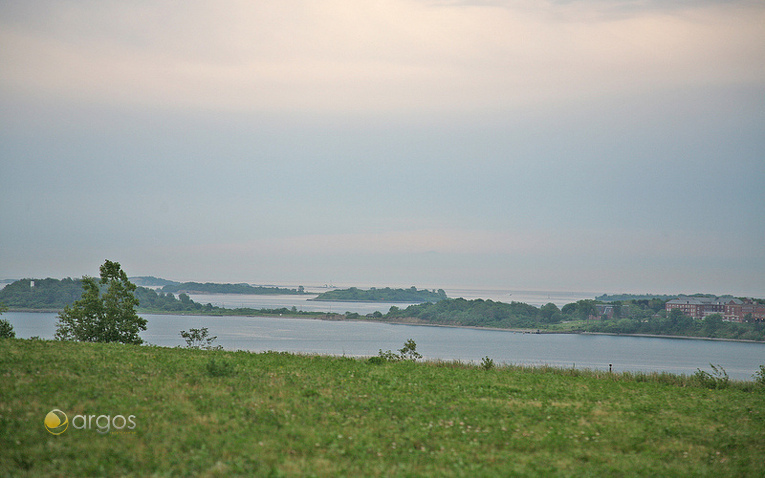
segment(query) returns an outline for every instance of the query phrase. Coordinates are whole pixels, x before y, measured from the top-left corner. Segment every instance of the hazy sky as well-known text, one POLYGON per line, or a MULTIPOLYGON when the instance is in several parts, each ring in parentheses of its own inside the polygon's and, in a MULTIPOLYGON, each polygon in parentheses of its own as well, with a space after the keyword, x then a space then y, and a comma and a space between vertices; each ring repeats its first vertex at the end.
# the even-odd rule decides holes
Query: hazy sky
POLYGON ((761 1, 621 0, 349 1, 71 1, 0 2, 0 278, 96 275, 105 258, 120 262, 129 275, 154 275, 171 279, 274 284, 463 287, 610 292, 705 292, 765 296, 765 3, 761 1))

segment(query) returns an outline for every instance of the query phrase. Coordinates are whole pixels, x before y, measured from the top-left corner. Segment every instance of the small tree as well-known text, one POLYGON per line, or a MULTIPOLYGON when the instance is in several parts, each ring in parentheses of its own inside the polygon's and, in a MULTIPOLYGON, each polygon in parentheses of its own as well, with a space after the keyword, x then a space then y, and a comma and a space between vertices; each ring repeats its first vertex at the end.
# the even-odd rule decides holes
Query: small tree
POLYGON ((482 369, 487 370, 491 370, 495 368, 495 364, 493 360, 487 356, 485 356, 482 360, 480 365, 482 369))
POLYGON ((135 309, 139 302, 134 295, 136 286, 129 281, 126 273, 122 271, 119 263, 107 260, 100 268, 100 281, 88 276, 82 278, 83 293, 81 298, 65 308, 59 315, 55 337, 62 340, 70 340, 94 342, 116 342, 132 344, 140 344, 144 341, 138 336, 139 331, 146 330, 146 320, 138 316, 135 309))
POLYGON ((185 339, 188 348, 207 350, 221 350, 223 346, 213 346, 212 344, 217 338, 217 336, 208 337, 208 328, 204 327, 200 329, 190 328, 188 332, 182 330, 180 333, 181 337, 185 339))
POLYGON ((423 357, 416 350, 416 342, 412 339, 408 339, 405 343, 403 348, 399 349, 398 355, 390 350, 383 352, 381 348, 377 357, 370 358, 370 363, 397 362, 403 360, 408 360, 415 361, 423 357))
POLYGON ((411 360, 413 361, 422 358, 421 354, 419 354, 416 350, 417 345, 414 340, 410 338, 405 343, 403 348, 399 349, 400 354, 400 358, 404 360, 411 360))

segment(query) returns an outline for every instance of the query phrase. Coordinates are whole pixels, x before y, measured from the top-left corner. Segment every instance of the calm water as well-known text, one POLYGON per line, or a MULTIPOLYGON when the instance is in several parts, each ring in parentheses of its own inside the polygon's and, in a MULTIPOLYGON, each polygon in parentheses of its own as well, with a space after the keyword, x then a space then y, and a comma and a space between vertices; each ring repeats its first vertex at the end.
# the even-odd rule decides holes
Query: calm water
MULTIPOLYGON (((210 303, 215 306, 227 308, 235 308, 246 307, 258 309, 265 308, 271 309, 284 307, 289 308, 295 307, 297 310, 315 312, 333 312, 337 313, 352 312, 364 315, 377 311, 384 313, 388 312, 391 306, 406 308, 410 303, 379 303, 311 301, 317 295, 254 295, 232 294, 188 294, 193 301, 203 304, 210 303)), ((522 302, 539 307, 550 302, 555 303, 558 307, 587 298, 591 299, 599 294, 584 292, 562 292, 507 290, 484 289, 480 290, 468 289, 446 289, 447 296, 451 298, 462 297, 466 299, 482 298, 505 302, 522 302)), ((313 290, 307 289, 308 292, 319 292, 328 290, 313 290)))
MULTIPOLYGON (((501 331, 357 322, 338 322, 307 319, 240 317, 218 317, 155 315, 142 315, 148 320, 148 328, 140 336, 148 343, 163 346, 185 345, 179 334, 180 330, 207 327, 212 335, 218 335, 217 343, 230 350, 264 351, 269 350, 354 356, 375 356, 379 350, 397 350, 409 338, 414 339, 421 354, 427 359, 461 360, 478 362, 487 355, 497 363, 544 365, 607 370, 610 362, 615 371, 662 371, 690 375, 699 369, 710 371, 709 363, 722 365, 732 379, 749 380, 761 364, 765 364, 765 344, 697 340, 581 335, 526 334, 501 331)), ((2 317, 11 321, 18 338, 35 337, 52 338, 55 331, 56 313, 22 313, 6 312, 2 317)))

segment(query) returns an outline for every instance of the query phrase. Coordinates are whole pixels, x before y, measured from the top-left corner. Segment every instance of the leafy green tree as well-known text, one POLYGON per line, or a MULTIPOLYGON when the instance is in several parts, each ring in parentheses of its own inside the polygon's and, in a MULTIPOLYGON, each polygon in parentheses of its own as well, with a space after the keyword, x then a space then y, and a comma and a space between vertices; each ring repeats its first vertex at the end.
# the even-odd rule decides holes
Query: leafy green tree
POLYGON ((417 346, 414 340, 410 338, 405 342, 404 346, 400 349, 398 355, 390 350, 384 352, 380 348, 378 356, 370 358, 371 363, 375 363, 378 364, 386 362, 397 362, 403 360, 415 361, 422 358, 422 355, 415 350, 417 346))
POLYGON ((572 318, 575 314, 577 309, 577 304, 575 303, 567 303, 569 304, 565 304, 561 310, 562 315, 568 316, 572 318))
POLYGON ((541 321, 545 323, 556 323, 561 321, 562 319, 561 311, 559 309, 554 303, 547 303, 540 308, 541 321))
POLYGON ((132 344, 140 344, 144 341, 138 336, 139 331, 146 330, 146 320, 138 316, 135 309, 139 303, 134 294, 136 286, 129 281, 127 275, 121 268, 119 263, 107 260, 100 268, 100 281, 88 276, 82 278, 83 296, 60 313, 55 335, 57 339, 93 342, 116 342, 132 344))
POLYGON ((702 332, 705 336, 710 337, 714 336, 718 329, 723 326, 723 318, 721 314, 717 313, 706 316, 703 320, 702 332))
POLYGON ((640 323, 634 320, 625 318, 619 319, 616 323, 616 331, 619 333, 625 333, 630 334, 635 333, 638 331, 640 323))
POLYGON ((668 322, 667 331, 677 333, 679 333, 691 328, 695 325, 694 319, 690 316, 686 314, 680 309, 674 308, 669 313, 667 319, 668 322))
POLYGON ((209 336, 208 328, 204 327, 200 329, 190 328, 188 332, 182 330, 180 333, 181 337, 185 339, 188 348, 206 350, 223 350, 221 345, 214 346, 213 343, 217 338, 217 336, 209 336))
POLYGON ((671 325, 675 326, 676 325, 682 320, 685 314, 684 313, 681 309, 674 308, 672 309, 671 309, 668 315, 668 319, 671 325))
POLYGON ((414 340, 410 338, 405 343, 403 348, 399 349, 400 355, 399 355, 402 360, 411 360, 413 361, 422 358, 422 355, 417 352, 416 349, 417 345, 414 340))

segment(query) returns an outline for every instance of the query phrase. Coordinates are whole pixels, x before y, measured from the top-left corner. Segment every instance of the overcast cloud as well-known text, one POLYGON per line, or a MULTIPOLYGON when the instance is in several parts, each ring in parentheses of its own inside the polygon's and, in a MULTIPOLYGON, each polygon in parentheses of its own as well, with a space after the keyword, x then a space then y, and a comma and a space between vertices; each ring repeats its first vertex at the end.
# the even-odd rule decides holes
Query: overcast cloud
POLYGON ((765 4, 759 1, 434 1, 214 2, 37 1, 0 3, 0 278, 95 275, 104 258, 119 261, 130 275, 153 275, 179 280, 242 281, 255 283, 449 286, 608 292, 705 292, 765 296, 765 4))

